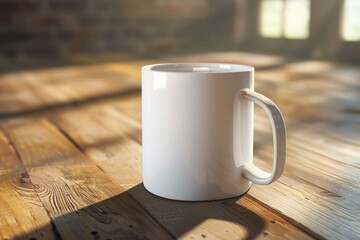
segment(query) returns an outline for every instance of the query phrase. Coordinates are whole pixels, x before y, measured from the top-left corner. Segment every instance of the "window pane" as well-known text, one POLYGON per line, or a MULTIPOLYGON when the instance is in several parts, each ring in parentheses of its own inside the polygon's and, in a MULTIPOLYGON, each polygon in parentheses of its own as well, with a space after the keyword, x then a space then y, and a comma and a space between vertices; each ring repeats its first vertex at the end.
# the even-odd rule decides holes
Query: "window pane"
POLYGON ((360 1, 358 0, 346 0, 344 6, 342 34, 344 40, 353 41, 359 41, 360 39, 360 1))
POLYGON ((284 4, 282 0, 264 0, 261 2, 260 13, 261 18, 260 21, 260 32, 261 36, 265 37, 280 38, 282 35, 282 16, 283 6, 284 4))
POLYGON ((285 37, 291 39, 304 39, 308 37, 309 33, 310 6, 310 0, 287 0, 285 6, 285 37))

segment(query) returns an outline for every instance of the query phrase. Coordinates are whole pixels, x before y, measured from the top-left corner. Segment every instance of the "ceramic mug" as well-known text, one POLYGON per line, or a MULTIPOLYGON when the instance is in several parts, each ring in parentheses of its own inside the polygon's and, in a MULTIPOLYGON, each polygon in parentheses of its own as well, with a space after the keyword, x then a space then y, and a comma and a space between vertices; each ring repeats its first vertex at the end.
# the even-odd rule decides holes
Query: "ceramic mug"
POLYGON ((216 200, 238 196, 247 192, 253 183, 262 185, 269 184, 280 177, 284 169, 286 149, 286 133, 283 118, 277 106, 268 98, 254 91, 254 68, 250 66, 231 64, 203 63, 170 63, 144 66, 142 70, 142 117, 143 131, 142 135, 143 151, 143 180, 145 188, 153 194, 169 199, 191 201, 216 200), (268 172, 262 170, 253 164, 253 121, 254 107, 253 103, 260 105, 267 113, 271 123, 273 134, 274 156, 272 171, 268 172))

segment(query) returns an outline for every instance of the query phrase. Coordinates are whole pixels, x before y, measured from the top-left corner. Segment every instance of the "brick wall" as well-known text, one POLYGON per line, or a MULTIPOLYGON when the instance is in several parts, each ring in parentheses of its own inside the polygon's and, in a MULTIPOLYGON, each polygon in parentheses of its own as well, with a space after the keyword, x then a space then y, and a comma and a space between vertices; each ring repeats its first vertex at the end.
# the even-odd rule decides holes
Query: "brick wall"
POLYGON ((169 53, 195 49, 211 50, 225 45, 232 41, 233 11, 233 0, 227 0, 106 0, 0 0, 0 63, 9 61, 24 62, 39 61, 43 59, 65 59, 84 54, 97 55, 120 52, 143 53, 169 53))

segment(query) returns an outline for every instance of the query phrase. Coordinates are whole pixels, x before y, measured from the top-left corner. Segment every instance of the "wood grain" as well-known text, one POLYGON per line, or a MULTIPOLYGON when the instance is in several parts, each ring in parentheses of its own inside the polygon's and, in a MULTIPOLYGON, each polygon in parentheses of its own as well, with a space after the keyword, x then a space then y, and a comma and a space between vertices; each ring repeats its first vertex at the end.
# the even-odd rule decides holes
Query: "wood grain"
MULTIPOLYGON (((308 229, 326 238, 333 239, 358 239, 360 235, 360 205, 358 201, 360 197, 360 137, 359 132, 360 128, 359 113, 360 100, 359 67, 342 65, 328 62, 314 61, 300 61, 276 66, 262 67, 258 68, 256 72, 256 90, 270 97, 282 111, 287 125, 288 150, 286 166, 284 174, 278 181, 266 187, 254 185, 249 192, 250 195, 269 207, 283 214, 303 229, 308 229)), ((272 158, 272 138, 270 125, 264 112, 257 111, 255 121, 255 162, 265 169, 270 169, 272 158)), ((203 61, 209 58, 208 54, 203 55, 187 56, 186 61, 203 61)), ((218 62, 229 59, 229 53, 215 54, 218 62)), ((246 63, 246 59, 240 58, 234 62, 246 63)))
POLYGON ((57 236, 50 222, 50 219, 38 196, 26 171, 21 162, 17 157, 15 152, 11 147, 7 139, 1 130, 0 132, 0 215, 0 239, 12 239, 16 238, 21 239, 57 239, 57 236))
MULTIPOLYGON (((250 195, 260 200, 265 204, 281 212, 286 212, 287 216, 310 229, 330 238, 341 239, 344 235, 349 239, 355 239, 359 236, 360 228, 360 217, 359 219, 360 207, 357 201, 360 197, 359 174, 359 170, 358 166, 360 157, 359 151, 339 141, 336 141, 323 135, 320 138, 315 129, 311 131, 301 128, 301 134, 295 130, 288 133, 288 159, 285 172, 279 181, 267 187, 254 186, 249 192, 250 195), (330 143, 339 148, 329 149, 324 153, 323 149, 327 149, 330 143), (312 139, 311 146, 307 142, 309 138, 312 139), (347 152, 343 151, 345 146, 347 149, 347 152)), ((264 168, 268 167, 272 160, 271 151, 272 146, 263 146, 262 149, 258 149, 256 153, 257 162, 264 168)))
MULTIPOLYGON (((266 187, 254 186, 248 193, 267 206, 280 212, 303 229, 315 233, 319 236, 324 236, 331 238, 341 239, 344 235, 351 239, 356 239, 359 229, 358 221, 359 205, 357 201, 359 194, 359 170, 358 166, 360 157, 359 152, 358 142, 329 130, 328 126, 315 124, 322 119, 313 119, 315 126, 295 121, 291 111, 286 110, 284 115, 293 118, 288 127, 288 140, 289 144, 286 170, 283 177, 278 182, 266 187), (337 147, 328 149, 329 145, 337 147), (334 220, 329 222, 329 217, 334 220), (310 138, 312 144, 308 144, 310 138), (340 229, 335 227, 340 225, 340 229)), ((137 112, 136 120, 141 118, 140 108, 130 104, 125 105, 126 112, 119 112, 122 108, 121 104, 113 103, 114 108, 107 106, 92 108, 88 111, 97 113, 101 118, 98 122, 116 132, 121 133, 121 129, 127 129, 120 123, 127 122, 131 127, 127 128, 128 133, 131 128, 138 129, 126 134, 139 143, 140 123, 136 125, 131 118, 137 112)), ((257 112, 255 136, 263 138, 255 142, 255 160, 261 167, 269 169, 271 162, 272 142, 271 129, 266 116, 264 112, 257 112)), ((75 124, 69 118, 63 126, 75 124)), ((105 163, 101 166, 110 170, 115 168, 110 167, 105 163)), ((139 100, 134 98, 133 103, 141 104, 139 100)), ((92 114, 91 118, 100 118, 93 114, 92 114)), ((89 139, 96 139, 96 137, 90 135, 89 139)), ((127 152, 116 151, 121 155, 127 152)), ((67 131, 74 132, 73 128, 67 131)))
POLYGON ((136 239, 140 238, 157 239, 173 239, 170 235, 159 226, 134 199, 84 155, 49 122, 44 119, 40 120, 32 120, 6 124, 5 129, 7 133, 22 159, 39 196, 59 232, 61 237, 65 239, 78 239, 80 235, 82 239, 105 238, 113 238, 136 239))
POLYGON ((306 239, 310 237, 281 217, 263 206, 253 199, 247 196, 242 198, 219 202, 212 202, 190 203, 167 200, 155 196, 146 191, 141 183, 141 147, 138 142, 138 134, 141 130, 139 123, 113 108, 91 108, 62 113, 53 117, 53 121, 90 157, 110 176, 122 186, 133 196, 173 235, 181 239, 200 239, 205 237, 212 239, 231 239, 274 238, 299 238, 306 239))
MULTIPOLYGON (((17 72, 0 74, 0 116, 9 118, 3 127, 10 140, 1 134, 0 149, 1 156, 0 185, 0 238, 17 236, 49 239, 58 237, 52 231, 51 219, 63 238, 78 238, 80 233, 84 238, 95 239, 101 237, 145 237, 161 239, 151 233, 153 229, 165 238, 174 236, 184 239, 239 238, 281 238, 304 239, 310 237, 334 239, 359 239, 360 233, 360 177, 360 136, 359 107, 360 100, 359 67, 319 61, 296 61, 274 56, 234 52, 201 54, 153 60, 141 60, 17 72), (245 197, 221 202, 201 203, 180 203, 157 198, 146 191, 141 184, 141 95, 121 96, 128 89, 140 89, 140 66, 163 61, 192 62, 230 62, 256 66, 256 90, 270 97, 283 112, 288 132, 288 147, 287 162, 284 174, 278 181, 269 186, 253 186, 245 197), (21 163, 12 149, 12 144, 26 167, 21 167, 21 163), (19 119, 10 116, 15 113, 19 115, 27 114, 19 119), (46 218, 42 205, 51 216, 46 218), (169 231, 170 236, 156 221, 169 231), (72 103, 82 104, 76 108, 72 103), (37 219, 32 221, 29 213, 37 219)), ((255 125, 255 163, 265 169, 269 169, 272 161, 272 138, 270 125, 264 112, 256 110, 255 125)))

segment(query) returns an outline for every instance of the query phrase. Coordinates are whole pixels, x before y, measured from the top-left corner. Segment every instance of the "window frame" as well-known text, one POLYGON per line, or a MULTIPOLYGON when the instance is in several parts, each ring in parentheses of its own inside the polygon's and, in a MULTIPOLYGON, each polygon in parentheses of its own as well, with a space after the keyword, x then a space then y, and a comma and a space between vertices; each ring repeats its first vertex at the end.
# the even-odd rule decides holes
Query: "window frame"
POLYGON ((306 0, 309 4, 309 19, 307 23, 307 36, 303 38, 291 38, 286 36, 287 32, 286 27, 286 21, 287 2, 292 0, 279 0, 282 4, 281 23, 281 27, 280 25, 281 32, 279 37, 264 36, 262 32, 262 19, 263 13, 262 4, 267 0, 261 0, 259 4, 258 13, 258 27, 257 27, 259 35, 264 38, 277 39, 284 39, 301 40, 305 40, 309 38, 310 34, 311 6, 311 0, 306 0))

